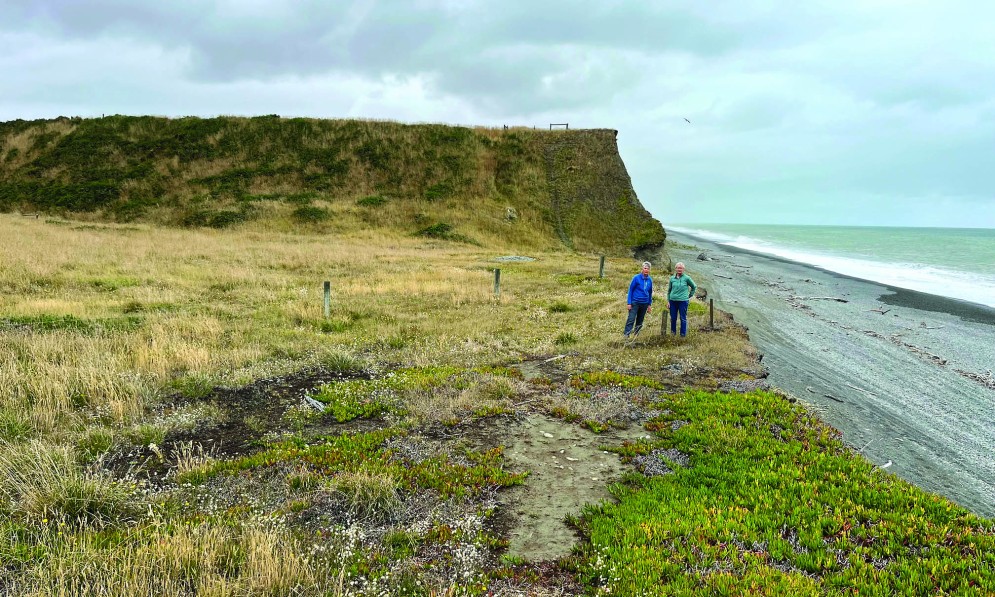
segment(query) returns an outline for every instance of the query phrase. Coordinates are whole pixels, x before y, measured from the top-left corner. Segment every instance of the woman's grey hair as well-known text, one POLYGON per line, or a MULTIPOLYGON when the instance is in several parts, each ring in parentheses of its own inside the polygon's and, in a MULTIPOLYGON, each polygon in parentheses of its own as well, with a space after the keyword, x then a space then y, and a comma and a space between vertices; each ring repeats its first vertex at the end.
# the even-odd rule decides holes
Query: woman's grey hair
POLYGON ((651 263, 649 261, 645 261, 642 263, 642 267, 651 267, 651 263))
POLYGON ((675 265, 675 269, 678 267, 686 267, 683 262, 679 262, 675 265))

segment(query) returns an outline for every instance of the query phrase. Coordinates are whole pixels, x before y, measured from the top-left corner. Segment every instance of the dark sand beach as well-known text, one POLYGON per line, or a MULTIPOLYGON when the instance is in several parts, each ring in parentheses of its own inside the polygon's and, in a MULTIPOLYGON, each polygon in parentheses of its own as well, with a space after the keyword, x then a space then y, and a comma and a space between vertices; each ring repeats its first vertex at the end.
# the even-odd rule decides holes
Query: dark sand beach
POLYGON ((764 354, 763 364, 770 369, 769 381, 812 407, 828 422, 843 432, 845 441, 878 465, 924 488, 947 497, 981 515, 995 517, 995 395, 995 309, 942 297, 894 288, 825 271, 810 266, 716 244, 679 233, 669 233, 670 240, 694 245, 697 249, 671 249, 673 260, 682 260, 720 308, 733 314, 736 320, 749 328, 751 339, 764 354), (710 259, 698 260, 702 252, 710 259))

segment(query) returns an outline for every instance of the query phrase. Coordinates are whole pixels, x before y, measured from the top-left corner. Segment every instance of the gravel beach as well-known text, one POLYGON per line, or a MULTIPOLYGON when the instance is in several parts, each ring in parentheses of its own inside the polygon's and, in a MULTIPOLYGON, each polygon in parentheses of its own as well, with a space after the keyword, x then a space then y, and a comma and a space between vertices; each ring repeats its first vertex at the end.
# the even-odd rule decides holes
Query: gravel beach
POLYGON ((672 258, 683 261, 696 281, 715 299, 716 307, 729 312, 749 330, 751 340, 764 355, 763 364, 770 369, 769 381, 813 407, 825 420, 842 431, 846 441, 873 462, 919 486, 945 496, 983 516, 995 517, 995 309, 942 297, 887 287, 788 261, 717 244, 671 231, 667 239, 697 248, 669 248, 672 258))

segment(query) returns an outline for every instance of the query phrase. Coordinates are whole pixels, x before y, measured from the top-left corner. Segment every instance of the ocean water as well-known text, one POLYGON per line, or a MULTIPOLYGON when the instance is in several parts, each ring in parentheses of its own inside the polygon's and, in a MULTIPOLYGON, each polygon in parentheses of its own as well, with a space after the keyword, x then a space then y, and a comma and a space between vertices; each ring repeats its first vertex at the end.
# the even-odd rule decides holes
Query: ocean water
POLYGON ((686 224, 667 228, 720 244, 775 256, 842 274, 887 285, 995 307, 995 229, 917 228, 883 227, 686 224))

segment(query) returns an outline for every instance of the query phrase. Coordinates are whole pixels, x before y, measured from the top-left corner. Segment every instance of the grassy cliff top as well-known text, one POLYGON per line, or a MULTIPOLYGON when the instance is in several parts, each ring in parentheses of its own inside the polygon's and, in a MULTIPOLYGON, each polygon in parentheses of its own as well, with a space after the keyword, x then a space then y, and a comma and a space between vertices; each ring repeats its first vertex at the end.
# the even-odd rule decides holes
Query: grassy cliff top
POLYGON ((178 118, 112 116, 98 119, 67 118, 0 123, 0 211, 38 211, 86 218, 200 227, 254 226, 277 231, 303 230, 342 234, 374 228, 492 246, 567 247, 582 251, 628 252, 634 248, 661 246, 665 230, 640 204, 617 150, 614 130, 548 131, 472 128, 432 124, 414 125, 373 121, 263 117, 178 118))

